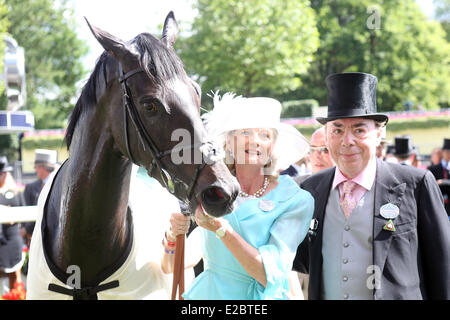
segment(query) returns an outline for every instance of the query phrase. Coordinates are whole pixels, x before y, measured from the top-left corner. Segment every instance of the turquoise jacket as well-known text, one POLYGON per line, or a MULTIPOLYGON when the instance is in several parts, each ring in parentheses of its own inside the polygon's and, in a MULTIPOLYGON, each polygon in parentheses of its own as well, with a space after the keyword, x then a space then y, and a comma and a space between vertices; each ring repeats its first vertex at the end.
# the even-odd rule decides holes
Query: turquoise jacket
POLYGON ((238 261, 214 233, 202 228, 204 271, 194 281, 182 297, 186 299, 260 300, 265 299, 287 299, 286 294, 289 290, 288 277, 297 248, 306 236, 313 213, 314 207, 314 200, 310 193, 299 188, 297 184, 287 175, 281 175, 278 179, 279 185, 261 198, 237 198, 238 208, 224 217, 230 224, 235 232, 239 233, 249 244, 258 249, 261 255, 266 273, 267 283, 266 288, 250 276, 238 261))

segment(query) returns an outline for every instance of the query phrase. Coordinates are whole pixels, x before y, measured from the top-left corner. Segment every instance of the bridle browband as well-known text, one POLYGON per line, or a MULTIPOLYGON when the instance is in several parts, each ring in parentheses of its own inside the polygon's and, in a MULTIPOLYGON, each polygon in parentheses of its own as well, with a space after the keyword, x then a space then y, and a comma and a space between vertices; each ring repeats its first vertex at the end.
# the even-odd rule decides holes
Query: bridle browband
POLYGON ((209 154, 216 155, 216 150, 210 142, 198 144, 192 144, 186 147, 178 148, 174 148, 164 151, 160 151, 146 130, 140 117, 131 95, 131 92, 127 84, 127 79, 140 72, 145 72, 143 68, 137 68, 126 73, 125 74, 119 62, 119 71, 120 75, 119 80, 123 91, 124 119, 125 142, 128 155, 132 162, 139 165, 137 161, 133 157, 129 143, 128 126, 128 118, 130 118, 135 127, 139 139, 145 151, 147 146, 152 155, 152 162, 147 170, 150 175, 160 181, 169 192, 174 193, 177 187, 186 190, 186 201, 190 201, 193 195, 195 185, 201 172, 207 164, 211 164, 215 162, 209 154), (209 153, 206 154, 208 163, 202 158, 202 162, 197 168, 192 180, 189 185, 177 178, 172 178, 163 165, 162 159, 175 151, 193 149, 197 147, 202 148, 206 144, 210 145, 208 149, 209 153))

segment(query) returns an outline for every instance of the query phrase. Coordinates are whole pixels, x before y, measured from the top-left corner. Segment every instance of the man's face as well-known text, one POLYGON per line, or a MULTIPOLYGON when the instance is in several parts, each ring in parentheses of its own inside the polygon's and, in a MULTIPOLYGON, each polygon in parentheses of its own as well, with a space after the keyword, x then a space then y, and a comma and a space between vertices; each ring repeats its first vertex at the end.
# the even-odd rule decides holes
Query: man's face
POLYGON ((376 148, 380 141, 381 133, 381 128, 377 128, 374 120, 361 118, 346 118, 331 121, 326 124, 326 129, 327 145, 332 158, 342 173, 348 178, 354 178, 364 170, 371 159, 375 157, 376 153, 376 148))
POLYGON ((36 174, 39 179, 44 180, 49 174, 49 172, 45 169, 44 165, 39 164, 35 164, 35 170, 36 174))
POLYGON ((329 168, 334 166, 333 160, 331 158, 328 149, 326 145, 325 134, 325 130, 318 130, 312 135, 310 143, 310 160, 312 172, 316 173, 324 169, 329 168))

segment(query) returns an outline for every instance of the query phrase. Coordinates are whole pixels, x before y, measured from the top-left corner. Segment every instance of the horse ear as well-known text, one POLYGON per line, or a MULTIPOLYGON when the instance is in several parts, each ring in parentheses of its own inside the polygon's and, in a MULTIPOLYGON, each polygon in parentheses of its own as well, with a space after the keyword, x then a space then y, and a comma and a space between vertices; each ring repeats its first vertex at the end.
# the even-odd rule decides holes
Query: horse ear
POLYGON ((84 17, 90 29, 94 36, 97 40, 108 53, 115 58, 121 60, 119 59, 123 58, 128 51, 123 41, 107 32, 100 29, 90 24, 86 17, 84 17))
POLYGON ((177 37, 178 33, 178 25, 174 16, 174 15, 173 11, 170 11, 165 20, 163 30, 161 41, 168 47, 173 47, 173 45, 177 37))

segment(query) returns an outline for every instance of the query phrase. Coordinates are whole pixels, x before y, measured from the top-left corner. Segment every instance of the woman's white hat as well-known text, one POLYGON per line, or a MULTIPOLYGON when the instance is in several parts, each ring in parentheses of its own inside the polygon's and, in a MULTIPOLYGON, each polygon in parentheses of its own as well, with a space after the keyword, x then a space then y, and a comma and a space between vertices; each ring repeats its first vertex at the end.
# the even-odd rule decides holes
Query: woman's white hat
POLYGON ((302 134, 292 125, 280 123, 281 103, 272 98, 262 97, 256 97, 248 98, 240 96, 236 96, 232 93, 225 93, 221 98, 216 91, 213 97, 214 105, 213 110, 203 115, 202 116, 206 128, 212 139, 220 139, 223 143, 224 135, 228 132, 239 129, 254 128, 272 128, 277 130, 278 136, 272 153, 277 159, 277 170, 283 170, 304 157, 309 151, 309 144, 302 134))

